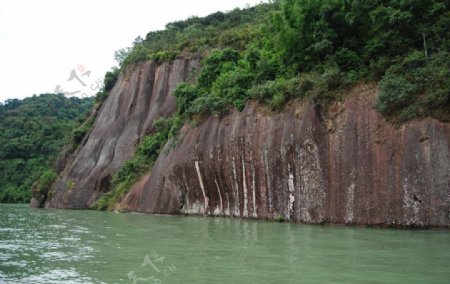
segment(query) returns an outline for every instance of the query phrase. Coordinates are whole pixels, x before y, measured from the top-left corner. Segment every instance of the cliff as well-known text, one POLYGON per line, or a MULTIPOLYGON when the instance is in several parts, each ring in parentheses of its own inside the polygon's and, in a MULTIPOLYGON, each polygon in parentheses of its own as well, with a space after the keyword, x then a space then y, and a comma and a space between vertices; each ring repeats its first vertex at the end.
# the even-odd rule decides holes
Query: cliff
MULTIPOLYGON (((211 116, 202 118, 196 127, 185 125, 175 143, 168 143, 150 172, 141 179, 120 203, 119 207, 126 210, 150 213, 179 214, 199 214, 269 219, 285 219, 297 222, 378 225, 421 226, 450 226, 450 124, 433 119, 415 120, 397 127, 388 122, 373 108, 379 92, 375 85, 360 85, 347 94, 343 101, 334 103, 324 110, 306 101, 291 101, 282 112, 275 113, 251 101, 242 112, 234 111, 223 117, 211 116)), ((92 130, 66 165, 45 203, 45 207, 68 208, 87 208, 110 189, 111 176, 133 155, 135 147, 143 136, 152 132, 152 123, 156 118, 170 116, 175 110, 175 101, 171 93, 176 85, 191 78, 191 74, 200 65, 198 60, 177 59, 171 64, 156 65, 152 63, 141 64, 131 72, 122 75, 99 111, 92 130)))
MULTIPOLYGON (((123 164, 127 160, 133 156, 135 148, 142 136, 152 133, 152 124, 155 119, 170 116, 175 110, 175 99, 170 94, 179 83, 190 80, 199 64, 199 59, 177 59, 171 64, 163 64, 159 66, 149 62, 140 64, 121 75, 97 114, 93 128, 83 140, 81 145, 70 160, 63 154, 57 166, 61 168, 61 159, 66 164, 58 179, 53 186, 45 203, 45 207, 86 209, 96 200, 106 192, 110 190, 111 177, 123 164)), ((40 203, 32 200, 31 204, 35 206, 40 203)))
POLYGON ((409 122, 397 128, 388 122, 373 108, 378 94, 375 86, 362 85, 352 91, 343 102, 338 102, 323 111, 309 103, 293 102, 281 113, 273 113, 254 103, 249 103, 241 114, 235 111, 224 117, 207 117, 195 128, 184 127, 180 144, 173 148, 166 146, 150 173, 143 178, 124 199, 120 206, 128 210, 151 213, 224 215, 251 218, 277 219, 281 218, 297 222, 409 226, 448 226, 450 215, 450 125, 431 119, 409 122))

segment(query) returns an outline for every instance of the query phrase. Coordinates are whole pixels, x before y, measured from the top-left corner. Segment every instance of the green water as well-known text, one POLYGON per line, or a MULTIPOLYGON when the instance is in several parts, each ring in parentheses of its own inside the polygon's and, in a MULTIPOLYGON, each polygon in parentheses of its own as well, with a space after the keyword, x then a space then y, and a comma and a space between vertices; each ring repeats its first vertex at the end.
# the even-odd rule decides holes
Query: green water
POLYGON ((30 209, 23 205, 0 205, 0 283, 450 283, 450 230, 401 230, 303 225, 223 218, 158 216, 104 212, 30 209))

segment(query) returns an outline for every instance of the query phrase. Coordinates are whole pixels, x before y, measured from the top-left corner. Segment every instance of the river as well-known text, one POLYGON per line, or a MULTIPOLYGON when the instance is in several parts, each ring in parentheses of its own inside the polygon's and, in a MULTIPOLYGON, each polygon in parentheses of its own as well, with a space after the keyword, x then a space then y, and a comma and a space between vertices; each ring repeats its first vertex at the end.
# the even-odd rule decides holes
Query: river
POLYGON ((0 204, 0 283, 450 283, 450 230, 423 230, 364 228, 337 226, 305 225, 225 218, 166 216, 89 211, 30 209, 25 205, 12 205, 0 204))

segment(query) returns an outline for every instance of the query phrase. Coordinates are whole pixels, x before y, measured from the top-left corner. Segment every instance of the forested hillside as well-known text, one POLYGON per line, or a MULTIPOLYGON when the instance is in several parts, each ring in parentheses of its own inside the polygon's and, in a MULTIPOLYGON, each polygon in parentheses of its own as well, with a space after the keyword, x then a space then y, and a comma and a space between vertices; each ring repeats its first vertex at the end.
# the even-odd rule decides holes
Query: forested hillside
MULTIPOLYGON (((160 149, 170 137, 174 137, 184 122, 195 121, 201 115, 223 115, 232 108, 242 110, 248 100, 256 100, 271 107, 273 111, 281 111, 290 99, 308 99, 319 105, 325 105, 331 101, 341 99, 346 90, 360 83, 370 82, 378 84, 380 93, 376 107, 387 119, 396 124, 415 118, 433 117, 443 121, 450 121, 450 28, 450 1, 413 1, 382 0, 368 1, 352 1, 280 0, 241 10, 237 9, 226 13, 218 12, 203 18, 193 17, 186 20, 167 24, 165 30, 148 33, 145 39, 138 37, 131 47, 116 51, 116 58, 123 73, 140 62, 151 60, 157 63, 169 62, 178 57, 200 56, 203 60, 201 69, 195 75, 198 79, 196 84, 182 84, 175 90, 178 112, 171 118, 156 123, 156 133, 144 138, 137 150, 135 158, 127 162, 113 178, 113 190, 97 203, 97 208, 110 207, 126 193, 137 178, 150 168, 160 149)), ((106 98, 107 94, 101 93, 101 99, 106 98)))
POLYGON ((338 97, 336 90, 342 89, 361 81, 379 81, 382 92, 378 106, 379 110, 388 117, 400 122, 419 116, 433 116, 443 120, 449 120, 448 108, 450 100, 449 70, 450 54, 450 1, 389 1, 385 0, 369 1, 342 1, 283 0, 242 10, 237 9, 227 13, 218 12, 203 18, 193 17, 187 20, 167 24, 166 30, 148 33, 145 39, 137 38, 131 47, 116 52, 116 57, 122 68, 146 60, 152 60, 158 62, 169 61, 179 55, 199 53, 204 57, 202 70, 197 86, 181 86, 177 94, 181 112, 195 113, 204 112, 221 112, 232 105, 241 110, 247 99, 257 99, 277 109, 283 106, 286 101, 294 97, 308 97, 320 103, 338 97))
POLYGON ((0 104, 0 202, 29 202, 33 183, 43 175, 43 179, 57 178, 53 172, 53 164, 63 145, 73 140, 72 131, 83 122, 93 105, 94 98, 78 98, 74 97, 68 98, 61 94, 42 94, 21 100, 15 99, 7 100, 4 104, 0 104))

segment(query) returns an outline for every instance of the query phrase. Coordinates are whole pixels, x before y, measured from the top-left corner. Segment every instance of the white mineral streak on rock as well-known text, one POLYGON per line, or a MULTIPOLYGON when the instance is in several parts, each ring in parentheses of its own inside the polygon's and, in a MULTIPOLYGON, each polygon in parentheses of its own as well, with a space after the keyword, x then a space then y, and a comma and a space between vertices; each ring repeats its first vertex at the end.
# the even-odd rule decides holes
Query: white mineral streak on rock
POLYGON ((218 184, 217 179, 215 179, 215 182, 217 189, 219 197, 220 204, 219 205, 219 210, 220 208, 219 214, 215 214, 218 215, 223 213, 223 204, 222 197, 219 185, 218 184))
POLYGON ((206 213, 208 207, 208 203, 209 201, 205 191, 203 180, 201 174, 199 166, 199 162, 197 161, 195 161, 195 166, 197 173, 200 185, 204 199, 204 209, 203 213, 206 213))
POLYGON ((243 190, 244 204, 243 213, 243 217, 248 217, 248 192, 246 178, 246 171, 244 157, 243 159, 244 155, 242 152, 242 162, 243 180, 243 190))
POLYGON ((252 159, 251 163, 252 173, 252 189, 253 197, 252 195, 253 207, 253 214, 252 214, 254 218, 258 218, 257 213, 256 194, 256 182, 255 171, 255 167, 252 159))
POLYGON ((234 195, 235 199, 234 206, 234 215, 236 216, 240 216, 240 211, 239 192, 239 186, 237 180, 236 169, 236 165, 234 156, 233 154, 232 161, 233 180, 234 182, 234 195))
POLYGON ((199 214, 203 214, 204 206, 201 202, 197 201, 191 204, 190 203, 188 199, 186 204, 181 211, 181 213, 186 214, 195 214, 193 215, 199 214))
POLYGON ((267 187, 268 197, 267 195, 268 200, 269 214, 270 216, 273 212, 272 196, 271 181, 271 175, 270 175, 268 159, 267 154, 267 149, 264 149, 263 153, 264 159, 265 175, 267 178, 267 187))
POLYGON ((289 163, 288 164, 288 188, 289 196, 288 213, 286 217, 288 219, 290 219, 290 217, 293 213, 293 206, 295 201, 294 188, 294 175, 292 171, 291 172, 291 167, 289 163))
POLYGON ((225 215, 230 216, 230 203, 228 193, 225 193, 225 194, 227 201, 227 207, 225 211, 225 215))
POLYGON ((355 182, 355 170, 352 170, 351 177, 352 180, 350 185, 346 190, 346 208, 345 223, 351 223, 353 222, 355 217, 354 214, 354 207, 355 187, 356 187, 355 182))

